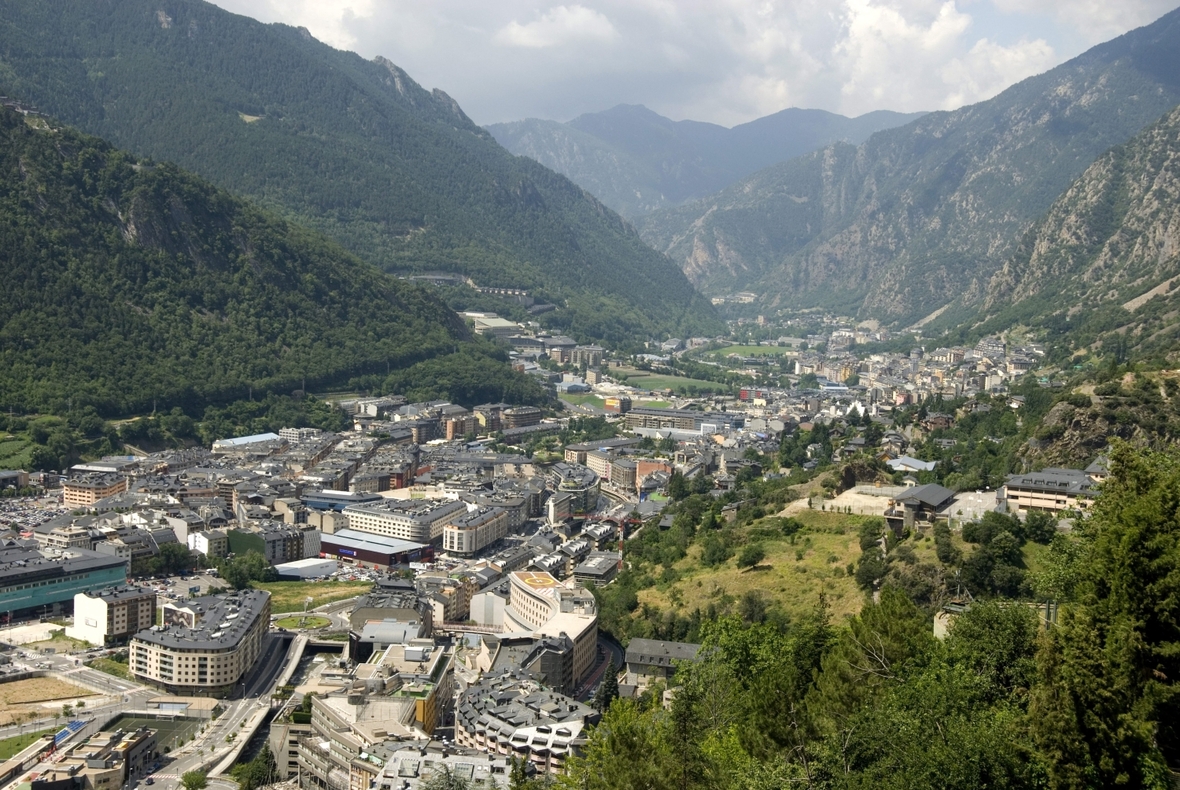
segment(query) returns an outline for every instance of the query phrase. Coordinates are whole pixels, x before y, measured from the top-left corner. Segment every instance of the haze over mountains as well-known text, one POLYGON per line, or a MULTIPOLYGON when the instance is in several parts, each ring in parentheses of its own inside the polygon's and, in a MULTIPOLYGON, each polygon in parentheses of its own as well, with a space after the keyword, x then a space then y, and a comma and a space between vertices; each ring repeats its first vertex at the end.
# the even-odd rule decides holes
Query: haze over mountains
POLYGON ((881 111, 850 118, 824 111, 792 108, 729 129, 716 124, 691 121, 672 121, 640 105, 619 105, 606 111, 582 115, 567 123, 535 119, 489 125, 486 129, 510 152, 531 158, 566 176, 624 216, 634 219, 650 212, 705 197, 758 170, 838 141, 858 144, 877 131, 902 125, 924 114, 881 111))
POLYGON ((0 20, 0 92, 32 104, 51 115, 141 156, 169 160, 332 237, 354 253, 390 272, 449 271, 471 276, 478 285, 527 289, 561 308, 541 319, 578 337, 620 341, 653 335, 711 333, 721 330, 710 303, 697 295, 676 265, 644 244, 628 224, 573 183, 533 162, 508 154, 443 92, 422 90, 407 74, 385 58, 368 61, 317 42, 305 30, 259 23, 196 0, 36 3, 6 2, 0 20))
POLYGON ((1050 71, 1017 84, 988 101, 951 112, 933 112, 905 126, 876 133, 859 147, 838 143, 811 154, 764 169, 708 198, 685 206, 658 211, 637 221, 644 238, 678 262, 700 288, 714 294, 750 289, 761 294, 764 308, 822 306, 906 325, 945 307, 944 328, 972 318, 987 296, 989 280, 1012 255, 1022 235, 1105 150, 1123 143, 1180 102, 1180 12, 1172 12, 1154 23, 1099 46, 1050 71))

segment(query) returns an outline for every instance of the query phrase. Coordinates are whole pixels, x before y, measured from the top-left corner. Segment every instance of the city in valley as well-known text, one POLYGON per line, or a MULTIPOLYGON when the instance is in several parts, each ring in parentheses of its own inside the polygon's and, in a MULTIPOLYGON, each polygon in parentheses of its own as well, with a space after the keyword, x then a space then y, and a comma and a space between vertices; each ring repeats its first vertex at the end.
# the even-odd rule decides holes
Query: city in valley
MULTIPOLYGON (((54 685, 11 716, 0 733, 30 741, 4 767, 7 780, 29 771, 48 790, 57 777, 83 776, 88 784, 173 785, 187 772, 200 772, 213 782, 266 743, 274 760, 274 779, 314 788, 359 787, 395 780, 409 786, 430 761, 450 761, 471 777, 504 780, 518 764, 530 775, 559 774, 615 696, 634 699, 668 687, 680 666, 697 659, 699 643, 633 637, 625 647, 599 624, 599 602, 632 561, 623 545, 673 526, 665 510, 692 491, 715 501, 721 518, 732 521, 745 509, 748 481, 806 487, 857 458, 879 472, 806 498, 806 510, 879 517, 900 535, 938 523, 981 519, 987 512, 1075 512, 1087 507, 1105 468, 1035 470, 959 491, 931 482, 939 461, 918 460, 916 447, 955 448, 955 420, 992 410, 1022 414, 1021 385, 1051 392, 1041 346, 988 337, 971 347, 875 350, 889 335, 832 316, 801 322, 734 321, 732 337, 673 339, 626 358, 481 312, 466 318, 513 349, 511 365, 542 382, 558 399, 548 409, 498 402, 466 407, 444 401, 411 403, 398 394, 332 400, 351 426, 338 432, 303 426, 217 440, 211 445, 111 456, 79 463, 61 473, 4 471, 3 548, 4 683, 54 685), (685 364, 741 378, 737 387, 682 375, 685 364)), ((805 499, 797 493, 781 512, 797 514, 805 499)))

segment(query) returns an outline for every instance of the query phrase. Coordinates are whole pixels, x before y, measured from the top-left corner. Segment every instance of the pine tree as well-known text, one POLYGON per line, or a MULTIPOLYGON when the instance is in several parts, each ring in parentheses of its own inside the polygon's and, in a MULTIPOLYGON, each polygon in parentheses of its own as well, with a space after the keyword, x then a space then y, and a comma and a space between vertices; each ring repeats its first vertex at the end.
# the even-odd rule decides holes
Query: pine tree
POLYGON ((612 658, 609 663, 604 677, 597 690, 592 703, 593 707, 597 710, 604 713, 609 709, 611 704, 619 695, 616 666, 612 658))

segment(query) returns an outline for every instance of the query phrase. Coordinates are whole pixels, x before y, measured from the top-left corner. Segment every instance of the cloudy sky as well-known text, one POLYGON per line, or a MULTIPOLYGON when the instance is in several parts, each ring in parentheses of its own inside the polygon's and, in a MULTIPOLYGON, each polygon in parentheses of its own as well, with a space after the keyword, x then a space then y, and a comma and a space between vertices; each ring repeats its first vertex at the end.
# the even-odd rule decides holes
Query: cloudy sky
POLYGON ((950 109, 991 97, 1010 84, 1063 62, 1093 45, 1150 22, 1175 7, 1178 0, 570 0, 563 2, 496 0, 212 0, 223 8, 264 21, 306 26, 319 40, 370 58, 382 54, 404 68, 426 88, 440 88, 456 98, 473 119, 482 124, 533 117, 563 120, 623 103, 643 104, 671 118, 710 121, 730 126, 792 106, 824 109, 853 116, 880 108, 904 111, 950 109))

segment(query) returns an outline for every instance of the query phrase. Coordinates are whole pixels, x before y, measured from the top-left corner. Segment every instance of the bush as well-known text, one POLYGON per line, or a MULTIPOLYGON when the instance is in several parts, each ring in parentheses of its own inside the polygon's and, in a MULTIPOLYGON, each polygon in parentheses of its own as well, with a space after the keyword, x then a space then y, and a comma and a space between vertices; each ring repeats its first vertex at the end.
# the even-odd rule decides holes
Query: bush
POLYGON ((1027 539, 1040 544, 1048 545, 1057 533, 1057 519, 1049 513, 1038 511, 1034 511, 1029 513, 1024 522, 1024 532, 1027 539))
POLYGON ((737 563, 738 567, 746 568, 755 566, 765 558, 765 551, 761 544, 754 543, 744 547, 738 558, 737 563))

